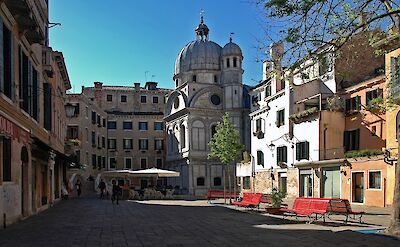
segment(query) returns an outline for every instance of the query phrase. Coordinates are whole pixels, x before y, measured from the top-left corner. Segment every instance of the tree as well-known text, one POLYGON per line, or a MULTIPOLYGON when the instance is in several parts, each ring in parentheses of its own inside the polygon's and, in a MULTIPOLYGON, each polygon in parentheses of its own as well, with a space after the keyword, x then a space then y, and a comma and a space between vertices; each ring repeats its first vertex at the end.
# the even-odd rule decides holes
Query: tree
MULTIPOLYGON (((244 146, 241 144, 239 131, 238 131, 231 121, 227 112, 223 117, 222 122, 219 122, 216 127, 216 132, 209 142, 210 152, 208 156, 209 159, 218 158, 226 167, 227 165, 228 172, 229 190, 232 191, 231 188, 230 165, 234 162, 238 160, 244 149, 244 146)), ((224 188, 225 191, 225 185, 224 188)))
MULTIPOLYGON (((266 14, 268 21, 273 27, 270 31, 277 30, 279 33, 278 38, 280 42, 284 43, 286 47, 285 56, 289 65, 288 70, 292 72, 299 68, 299 62, 304 58, 325 55, 320 53, 320 47, 331 47, 324 52, 338 54, 341 48, 353 38, 363 31, 374 31, 369 33, 369 43, 372 45, 392 40, 395 36, 398 48, 400 32, 400 3, 396 0, 257 0, 257 4, 261 5, 266 14)), ((400 160, 398 159, 397 163, 395 189, 393 207, 393 217, 387 232, 391 234, 400 235, 400 160)), ((376 53, 385 53, 386 51, 383 44, 376 46, 376 53)))

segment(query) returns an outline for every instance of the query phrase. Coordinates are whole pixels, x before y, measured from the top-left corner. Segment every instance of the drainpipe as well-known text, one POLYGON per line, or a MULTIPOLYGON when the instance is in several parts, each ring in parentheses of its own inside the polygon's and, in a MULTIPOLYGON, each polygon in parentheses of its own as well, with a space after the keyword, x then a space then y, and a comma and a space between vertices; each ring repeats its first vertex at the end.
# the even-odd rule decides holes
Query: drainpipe
POLYGON ((323 138, 323 151, 324 149, 323 154, 323 159, 326 160, 326 134, 327 130, 326 123, 324 127, 323 138))

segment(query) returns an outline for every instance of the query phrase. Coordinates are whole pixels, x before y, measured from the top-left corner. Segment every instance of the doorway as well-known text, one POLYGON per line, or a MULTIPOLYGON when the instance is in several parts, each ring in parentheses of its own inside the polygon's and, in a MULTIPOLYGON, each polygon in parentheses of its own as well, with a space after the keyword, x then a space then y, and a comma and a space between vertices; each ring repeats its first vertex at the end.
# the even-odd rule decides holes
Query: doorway
POLYGON ((287 192, 287 174, 286 172, 284 173, 280 173, 278 174, 279 180, 278 178, 279 186, 279 191, 286 194, 287 192))
POLYGON ((364 173, 362 172, 356 172, 352 173, 352 202, 361 203, 363 203, 364 199, 364 173))
POLYGON ((20 158, 21 160, 21 215, 23 216, 27 215, 26 205, 28 201, 29 186, 28 175, 28 166, 29 158, 27 149, 24 145, 21 150, 20 158))
POLYGON ((323 184, 322 197, 327 198, 340 198, 340 181, 341 183, 340 174, 340 168, 338 167, 330 167, 328 168, 324 168, 322 172, 323 178, 322 183, 323 181, 323 184))
POLYGON ((312 197, 313 193, 313 182, 312 173, 311 169, 307 169, 303 170, 300 170, 300 197, 312 197))

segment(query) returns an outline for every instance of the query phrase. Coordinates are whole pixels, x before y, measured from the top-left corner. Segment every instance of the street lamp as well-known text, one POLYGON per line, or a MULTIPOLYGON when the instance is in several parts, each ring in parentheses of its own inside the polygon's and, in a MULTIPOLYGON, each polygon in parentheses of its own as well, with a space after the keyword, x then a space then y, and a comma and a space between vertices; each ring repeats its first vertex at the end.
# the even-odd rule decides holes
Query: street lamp
POLYGON ((69 103, 68 102, 65 106, 66 116, 69 117, 73 117, 75 114, 75 106, 69 103))
POLYGON ((272 152, 275 148, 275 144, 274 144, 271 142, 268 146, 268 147, 272 152))

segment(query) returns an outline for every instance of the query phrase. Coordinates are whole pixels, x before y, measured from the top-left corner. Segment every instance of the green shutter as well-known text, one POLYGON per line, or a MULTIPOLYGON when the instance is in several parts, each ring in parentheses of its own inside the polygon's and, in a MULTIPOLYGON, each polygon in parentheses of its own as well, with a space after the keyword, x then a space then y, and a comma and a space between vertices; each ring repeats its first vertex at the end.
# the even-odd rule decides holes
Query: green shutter
POLYGON ((297 161, 301 160, 301 152, 300 154, 301 148, 301 143, 296 143, 296 160, 299 160, 297 161))
POLYGON ((305 143, 305 154, 304 158, 308 160, 309 160, 309 143, 307 140, 305 143))
POLYGON ((287 148, 285 145, 283 148, 283 160, 282 158, 283 162, 287 162, 287 148))

